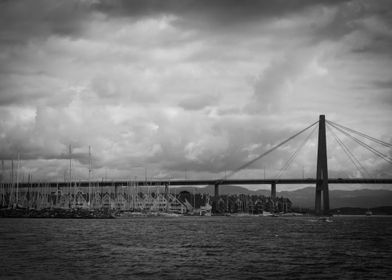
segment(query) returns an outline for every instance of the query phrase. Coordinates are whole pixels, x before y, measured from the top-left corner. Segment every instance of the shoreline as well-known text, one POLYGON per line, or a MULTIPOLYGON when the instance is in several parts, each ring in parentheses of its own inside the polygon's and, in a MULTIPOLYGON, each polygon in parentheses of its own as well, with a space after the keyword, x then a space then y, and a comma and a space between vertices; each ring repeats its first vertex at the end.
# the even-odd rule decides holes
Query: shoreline
MULTIPOLYGON (((204 217, 201 215, 195 215, 160 212, 139 212, 123 211, 104 209, 85 209, 79 208, 73 209, 47 208, 39 210, 19 208, 15 209, 10 209, 0 209, 0 218, 41 218, 64 219, 126 219, 150 217, 175 218, 180 217, 204 217)), ((291 217, 322 217, 310 214, 312 213, 304 213, 290 212, 288 213, 273 213, 257 214, 239 213, 215 214, 205 216, 207 217, 233 217, 237 218, 250 217, 255 217, 259 218, 270 217, 284 218, 291 217)), ((391 217, 392 215, 386 214, 375 214, 370 216, 363 214, 335 214, 328 217, 334 218, 345 217, 391 217)))

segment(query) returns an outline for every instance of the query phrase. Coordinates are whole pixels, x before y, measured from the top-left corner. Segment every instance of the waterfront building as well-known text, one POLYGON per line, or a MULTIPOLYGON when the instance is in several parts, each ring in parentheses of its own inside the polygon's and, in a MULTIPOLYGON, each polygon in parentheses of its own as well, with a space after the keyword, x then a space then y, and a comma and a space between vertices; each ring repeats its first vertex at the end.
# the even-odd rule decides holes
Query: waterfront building
POLYGON ((75 197, 74 202, 75 200, 75 207, 78 208, 88 209, 89 207, 86 197, 87 197, 87 195, 82 193, 83 192, 78 192, 75 197))

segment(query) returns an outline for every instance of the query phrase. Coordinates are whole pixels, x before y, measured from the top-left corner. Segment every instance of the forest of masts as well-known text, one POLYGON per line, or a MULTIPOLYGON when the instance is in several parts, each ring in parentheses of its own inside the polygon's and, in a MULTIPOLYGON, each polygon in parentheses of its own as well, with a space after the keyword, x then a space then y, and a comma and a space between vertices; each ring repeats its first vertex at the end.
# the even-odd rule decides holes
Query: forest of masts
MULTIPOLYGON (((25 208, 32 209, 55 208, 63 208, 67 209, 78 208, 96 209, 104 208, 140 211, 168 211, 180 213, 192 211, 196 208, 210 207, 210 196, 206 194, 193 194, 186 198, 170 193, 168 186, 153 185, 153 182, 144 182, 143 186, 138 186, 137 180, 124 182, 124 186, 111 186, 109 181, 107 186, 98 185, 91 182, 92 165, 91 156, 91 148, 89 148, 88 188, 79 186, 81 181, 72 180, 72 149, 69 145, 69 163, 68 182, 62 184, 44 183, 33 183, 31 174, 27 174, 27 183, 25 176, 19 172, 21 163, 20 157, 18 154, 16 168, 12 159, 10 174, 7 181, 4 167, 4 159, 2 163, 2 169, 0 191, 0 208, 25 208)), ((259 212, 264 210, 273 211, 281 208, 284 212, 292 205, 287 199, 281 198, 273 199, 269 197, 239 195, 241 196, 223 196, 213 203, 216 212, 255 212, 259 212)))

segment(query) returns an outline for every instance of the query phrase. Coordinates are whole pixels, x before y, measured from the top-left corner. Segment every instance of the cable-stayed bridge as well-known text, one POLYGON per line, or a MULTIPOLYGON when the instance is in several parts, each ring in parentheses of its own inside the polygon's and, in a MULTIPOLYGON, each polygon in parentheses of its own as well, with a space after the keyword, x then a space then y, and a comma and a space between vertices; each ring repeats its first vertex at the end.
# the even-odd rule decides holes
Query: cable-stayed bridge
MULTIPOLYGON (((316 214, 327 214, 329 211, 329 184, 392 184, 392 178, 373 178, 360 161, 349 148, 338 136, 334 131, 338 131, 382 160, 392 167, 392 158, 388 155, 367 144, 364 139, 385 147, 388 149, 392 149, 392 144, 388 143, 342 125, 326 120, 324 115, 320 115, 319 120, 310 125, 242 165, 222 178, 216 179, 176 180, 167 180, 169 179, 130 181, 123 180, 113 181, 85 181, 53 182, 43 183, 47 187, 70 188, 75 184, 79 187, 89 187, 89 194, 91 187, 110 186, 114 187, 125 186, 178 186, 215 185, 215 191, 214 197, 218 199, 219 193, 219 188, 228 185, 262 185, 266 184, 271 186, 271 197, 276 198, 276 185, 297 184, 315 185, 315 210, 316 214), (242 179, 233 179, 234 175, 248 168, 255 163, 307 131, 311 131, 290 157, 279 171, 278 175, 274 178, 270 179, 254 179, 250 178, 242 179), (316 178, 289 179, 282 179, 281 176, 290 166, 300 151, 306 144, 318 127, 318 138, 316 178), (328 175, 328 165, 326 131, 330 132, 342 150, 362 176, 362 178, 330 178, 328 175)), ((16 188, 28 187, 31 188, 40 187, 42 183, 17 183, 16 188)))

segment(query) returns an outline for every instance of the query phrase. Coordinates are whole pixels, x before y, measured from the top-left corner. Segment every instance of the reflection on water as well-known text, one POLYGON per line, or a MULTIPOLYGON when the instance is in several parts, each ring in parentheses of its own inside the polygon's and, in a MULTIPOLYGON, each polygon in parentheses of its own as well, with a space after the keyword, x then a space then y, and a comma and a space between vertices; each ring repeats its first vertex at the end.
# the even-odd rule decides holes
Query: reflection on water
POLYGON ((333 218, 333 222, 328 223, 308 217, 182 217, 175 218, 153 217, 139 217, 130 219, 100 220, 22 219, 0 219, 0 279, 255 279, 259 278, 280 279, 387 279, 392 273, 391 263, 392 255, 392 217, 341 217, 333 218))

